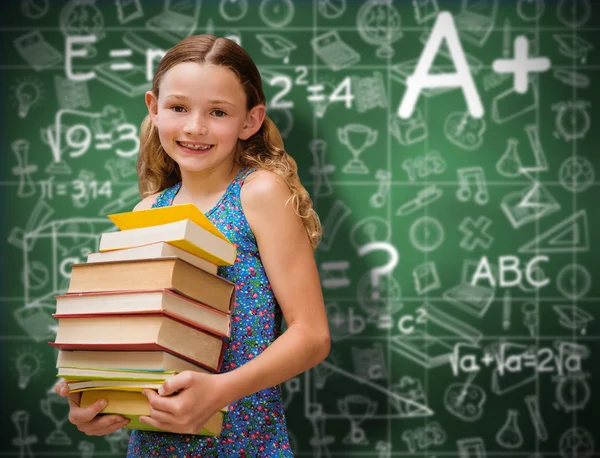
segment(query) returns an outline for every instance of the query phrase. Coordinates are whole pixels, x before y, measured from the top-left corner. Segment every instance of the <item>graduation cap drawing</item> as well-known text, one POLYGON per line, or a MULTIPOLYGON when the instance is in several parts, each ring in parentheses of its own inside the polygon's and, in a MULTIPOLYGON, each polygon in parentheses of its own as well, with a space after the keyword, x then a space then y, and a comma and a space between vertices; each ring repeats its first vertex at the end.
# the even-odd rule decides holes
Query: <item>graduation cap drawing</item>
POLYGON ((289 40, 279 35, 273 34, 257 34, 257 39, 261 42, 262 46, 261 51, 270 58, 282 58, 286 65, 289 61, 289 54, 298 47, 295 44, 289 40))
POLYGON ((585 334, 587 325, 590 321, 594 320, 594 317, 582 309, 574 305, 568 304, 570 305, 554 305, 553 308, 555 312, 559 315, 559 323, 568 329, 575 330, 580 330, 581 334, 585 334))
POLYGON ((580 58, 583 60, 587 57, 587 53, 593 49, 594 49, 594 45, 580 37, 569 34, 554 34, 553 37, 559 44, 559 52, 565 56, 572 58, 580 58))

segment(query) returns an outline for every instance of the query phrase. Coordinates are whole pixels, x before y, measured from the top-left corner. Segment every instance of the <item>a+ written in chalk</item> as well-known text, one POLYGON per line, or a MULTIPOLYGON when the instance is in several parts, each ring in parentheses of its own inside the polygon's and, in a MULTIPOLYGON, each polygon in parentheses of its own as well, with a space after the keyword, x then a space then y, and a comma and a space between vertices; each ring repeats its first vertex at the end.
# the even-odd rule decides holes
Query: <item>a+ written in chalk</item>
POLYGON ((545 57, 529 57, 528 52, 529 42, 525 36, 519 36, 515 38, 514 47, 514 59, 496 59, 493 63, 492 67, 495 72, 500 73, 514 73, 514 88, 516 92, 523 94, 527 92, 528 86, 528 74, 531 72, 542 72, 550 69, 550 60, 545 57))

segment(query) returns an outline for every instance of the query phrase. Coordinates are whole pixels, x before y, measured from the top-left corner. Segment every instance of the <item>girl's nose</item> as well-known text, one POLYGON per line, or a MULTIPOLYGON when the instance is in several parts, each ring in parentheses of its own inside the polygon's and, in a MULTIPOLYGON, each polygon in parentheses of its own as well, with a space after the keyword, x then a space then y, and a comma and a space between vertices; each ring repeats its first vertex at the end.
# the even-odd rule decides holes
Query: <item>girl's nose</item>
POLYGON ((206 135, 208 132, 208 128, 205 120, 203 116, 199 115, 190 117, 184 128, 184 132, 189 135, 206 135))

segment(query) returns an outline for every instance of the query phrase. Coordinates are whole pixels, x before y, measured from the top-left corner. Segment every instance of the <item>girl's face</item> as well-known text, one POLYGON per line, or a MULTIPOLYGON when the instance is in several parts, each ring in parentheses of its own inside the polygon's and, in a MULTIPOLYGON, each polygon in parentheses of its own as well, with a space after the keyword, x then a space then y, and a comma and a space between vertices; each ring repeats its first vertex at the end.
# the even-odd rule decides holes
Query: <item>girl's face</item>
POLYGON ((245 140, 258 131, 264 118, 264 106, 260 105, 249 111, 246 110, 246 95, 240 82, 232 71, 224 67, 186 62, 174 66, 165 73, 161 81, 158 101, 151 91, 146 92, 146 103, 154 125, 158 130, 161 143, 166 152, 183 170, 194 172, 212 169, 225 162, 232 161, 238 139, 245 140))

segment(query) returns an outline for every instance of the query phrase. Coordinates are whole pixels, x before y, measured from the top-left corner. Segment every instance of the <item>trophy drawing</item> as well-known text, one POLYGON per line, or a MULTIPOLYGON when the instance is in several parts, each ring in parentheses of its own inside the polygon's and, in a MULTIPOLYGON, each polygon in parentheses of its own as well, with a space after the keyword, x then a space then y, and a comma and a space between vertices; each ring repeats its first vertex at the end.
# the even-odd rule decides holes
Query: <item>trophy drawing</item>
POLYGON ((45 443, 49 445, 56 445, 60 446, 67 445, 71 445, 72 441, 61 428, 68 418, 69 410, 68 399, 58 395, 52 391, 47 393, 46 399, 40 400, 40 403, 42 412, 52 420, 56 427, 54 431, 45 439, 45 443))
POLYGON ((375 143, 378 136, 378 132, 365 125, 359 124, 348 124, 342 128, 338 128, 337 132, 339 140, 350 149, 353 157, 342 169, 343 173, 362 174, 370 173, 364 162, 358 158, 364 150, 375 143))

